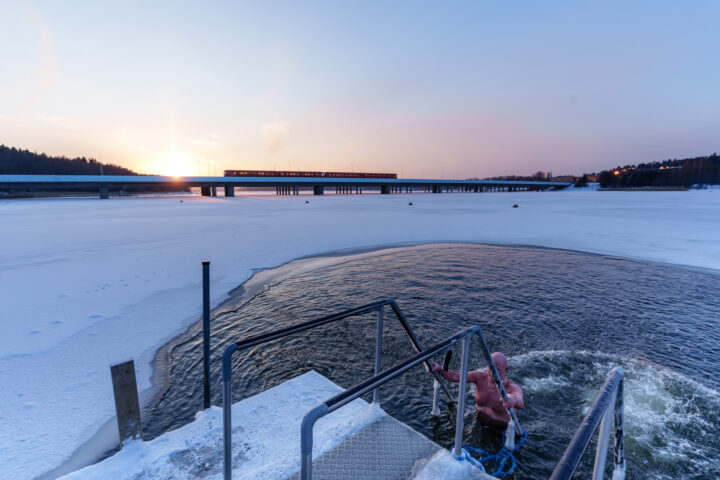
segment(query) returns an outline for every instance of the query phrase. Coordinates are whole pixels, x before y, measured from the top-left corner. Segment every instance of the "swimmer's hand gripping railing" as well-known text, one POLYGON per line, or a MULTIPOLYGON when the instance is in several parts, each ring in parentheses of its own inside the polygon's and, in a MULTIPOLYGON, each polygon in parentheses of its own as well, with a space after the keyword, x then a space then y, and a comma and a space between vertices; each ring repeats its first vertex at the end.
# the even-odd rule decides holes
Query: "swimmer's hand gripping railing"
POLYGON ((624 373, 622 367, 616 367, 609 373, 601 390, 564 453, 560 461, 551 475, 550 480, 566 480, 572 477, 595 432, 599 428, 593 476, 593 480, 599 480, 603 478, 608 448, 611 424, 614 418, 615 435, 614 458, 614 471, 613 478, 624 478, 625 470, 624 443, 623 433, 624 429, 624 416, 623 395, 624 373))
MULTIPOLYGON (((376 392, 381 385, 403 374, 410 369, 422 363, 427 363, 429 358, 448 349, 457 342, 462 341, 461 368, 459 385, 454 454, 458 457, 462 455, 465 403, 470 343, 472 336, 476 335, 480 341, 484 353, 492 370, 504 400, 507 396, 486 344, 480 326, 474 326, 461 331, 440 343, 421 352, 405 361, 394 366, 354 386, 318 405, 309 411, 303 419, 301 426, 301 480, 312 480, 312 461, 313 427, 317 420, 369 392, 376 392)), ((518 429, 519 427, 515 413, 511 408, 510 413, 518 429)))
MULTIPOLYGON (((307 330, 347 318, 378 310, 376 345, 375 374, 380 373, 383 323, 383 306, 389 306, 401 324, 409 338, 415 351, 422 352, 422 346, 394 299, 389 298, 297 325, 270 332, 242 340, 227 347, 223 354, 222 372, 223 376, 223 435, 224 457, 224 480, 230 480, 232 475, 231 448, 231 408, 232 404, 231 381, 231 358, 236 351, 240 351, 307 330)), ((452 402, 452 396, 439 375, 433 371, 429 361, 425 360, 426 369, 440 382, 448 400, 452 402)), ((379 391, 374 392, 373 402, 379 402, 379 391)))

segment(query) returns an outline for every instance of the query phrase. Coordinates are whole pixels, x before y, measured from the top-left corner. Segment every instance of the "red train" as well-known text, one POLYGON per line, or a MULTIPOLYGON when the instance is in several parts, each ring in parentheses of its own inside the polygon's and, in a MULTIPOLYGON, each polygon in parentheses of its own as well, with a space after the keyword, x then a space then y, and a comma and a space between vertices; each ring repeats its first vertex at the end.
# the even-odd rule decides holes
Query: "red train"
POLYGON ((255 170, 224 170, 224 177, 315 177, 338 178, 372 178, 397 179, 397 174, 391 173, 373 173, 351 172, 325 172, 303 171, 277 171, 255 170))

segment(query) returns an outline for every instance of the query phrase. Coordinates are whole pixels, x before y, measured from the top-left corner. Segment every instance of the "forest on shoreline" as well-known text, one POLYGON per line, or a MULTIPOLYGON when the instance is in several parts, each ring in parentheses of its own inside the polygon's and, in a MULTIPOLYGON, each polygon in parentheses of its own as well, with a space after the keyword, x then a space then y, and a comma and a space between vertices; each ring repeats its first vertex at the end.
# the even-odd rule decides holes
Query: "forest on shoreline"
POLYGON ((598 174, 598 182, 601 188, 654 187, 678 187, 689 188, 694 186, 713 185, 720 184, 720 156, 714 153, 710 156, 681 159, 670 159, 658 162, 644 163, 633 165, 619 166, 610 170, 604 170, 598 174))
MULTIPOLYGON (((135 176, 140 174, 130 169, 109 163, 102 163, 92 158, 81 157, 69 158, 62 156, 50 156, 43 153, 32 152, 26 149, 21 149, 0 145, 0 175, 110 175, 135 176)), ((144 192, 167 192, 188 191, 188 189, 171 185, 167 186, 136 186, 128 185, 123 191, 139 193, 144 192)), ((75 192, 89 192, 94 190, 79 188, 69 188, 64 191, 75 192)), ((32 192, 52 191, 48 189, 32 188, 32 192)))

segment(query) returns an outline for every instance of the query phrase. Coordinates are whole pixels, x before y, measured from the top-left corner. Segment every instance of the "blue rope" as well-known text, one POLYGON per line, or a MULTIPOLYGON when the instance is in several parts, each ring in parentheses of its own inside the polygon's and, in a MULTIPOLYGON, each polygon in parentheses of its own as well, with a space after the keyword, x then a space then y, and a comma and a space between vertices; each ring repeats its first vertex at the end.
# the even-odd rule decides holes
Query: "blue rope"
POLYGON ((517 468, 517 463, 513 453, 519 449, 527 440, 528 436, 526 431, 522 431, 522 438, 516 444, 512 451, 505 448, 505 432, 502 433, 503 446, 499 452, 495 454, 491 454, 485 450, 467 445, 463 445, 462 451, 463 455, 455 458, 468 460, 471 464, 485 472, 485 463, 493 461, 499 461, 498 467, 496 471, 490 473, 491 476, 506 475, 511 473, 517 468), (480 455, 480 458, 473 457, 470 452, 473 452, 480 455), (511 461, 509 468, 506 468, 509 460, 511 461))

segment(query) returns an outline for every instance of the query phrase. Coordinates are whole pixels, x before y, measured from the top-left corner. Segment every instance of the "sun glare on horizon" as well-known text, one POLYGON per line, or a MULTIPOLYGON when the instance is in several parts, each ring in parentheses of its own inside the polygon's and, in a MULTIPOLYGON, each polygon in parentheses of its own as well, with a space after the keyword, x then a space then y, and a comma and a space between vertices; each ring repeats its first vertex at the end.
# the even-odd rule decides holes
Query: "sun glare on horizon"
POLYGON ((198 175, 200 159, 191 157, 191 156, 176 152, 169 152, 158 155, 153 161, 150 161, 146 169, 150 172, 165 176, 177 177, 198 175))

